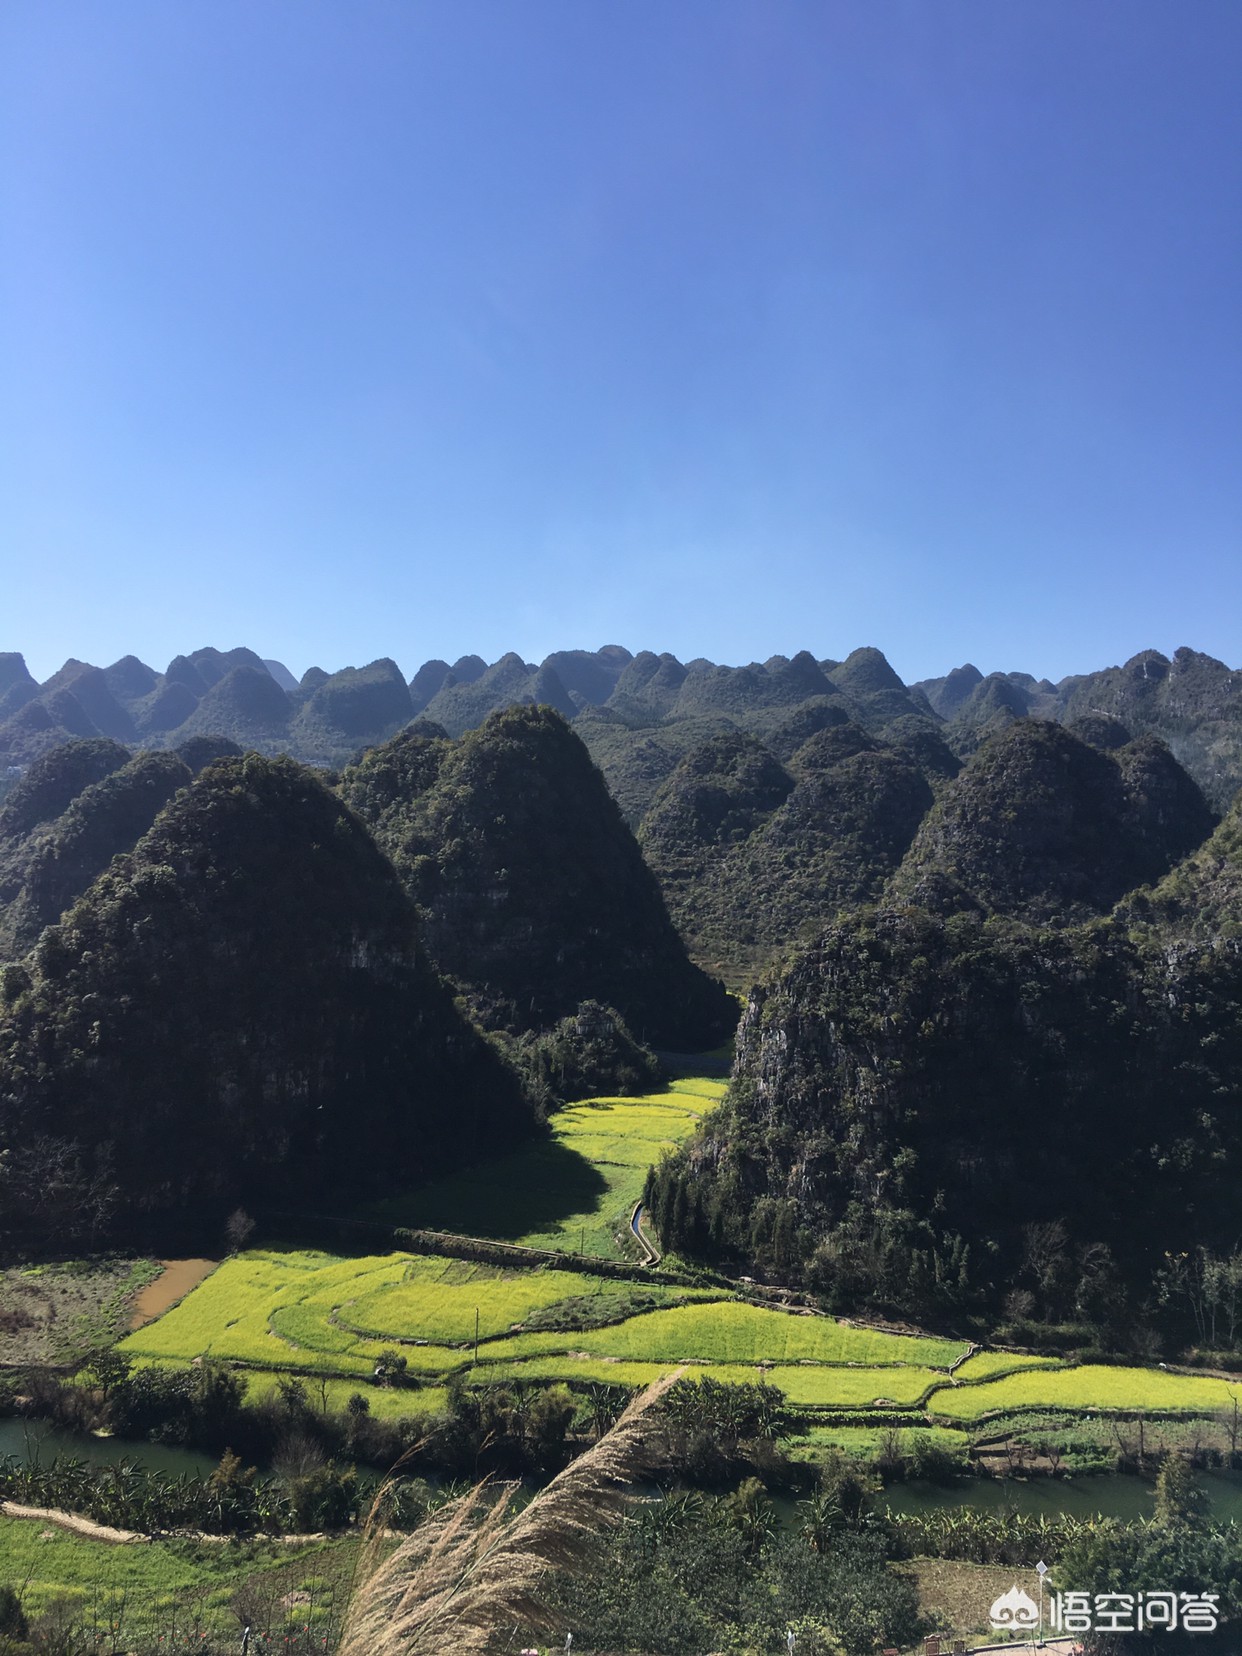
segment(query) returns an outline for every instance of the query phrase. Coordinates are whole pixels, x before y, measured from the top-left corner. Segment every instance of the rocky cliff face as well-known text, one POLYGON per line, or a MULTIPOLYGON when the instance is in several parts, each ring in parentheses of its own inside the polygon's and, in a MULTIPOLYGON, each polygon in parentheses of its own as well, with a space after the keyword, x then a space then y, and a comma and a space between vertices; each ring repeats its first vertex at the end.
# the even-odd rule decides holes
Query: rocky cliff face
MULTIPOLYGON (((843 1295, 912 1310, 988 1303, 995 1312, 1004 1289, 1028 1294, 1032 1236, 1057 1234, 1059 1283, 1035 1288, 1065 1316, 1080 1297, 1147 1293, 1165 1251, 1233 1247, 1234 1198, 1242 1166, 1242 819, 1238 805, 1215 831, 1203 796, 1160 742, 1147 738, 1096 748, 1048 721, 1029 719, 993 735, 943 789, 876 907, 840 915, 750 993, 730 1096, 694 1143, 657 1173, 648 1196, 670 1247, 749 1260, 843 1295)), ((844 726, 815 739, 842 741, 844 726)))

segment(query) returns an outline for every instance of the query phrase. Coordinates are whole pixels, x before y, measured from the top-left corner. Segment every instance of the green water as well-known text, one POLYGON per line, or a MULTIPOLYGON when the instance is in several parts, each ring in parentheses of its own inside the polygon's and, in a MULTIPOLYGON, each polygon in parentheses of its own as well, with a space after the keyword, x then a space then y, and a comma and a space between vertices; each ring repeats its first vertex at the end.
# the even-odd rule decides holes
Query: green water
POLYGON ((111 1465, 123 1462, 174 1477, 185 1473, 198 1478, 208 1476, 218 1463, 218 1457, 183 1447, 69 1432, 40 1421, 7 1418, 0 1420, 0 1458, 10 1457, 47 1466, 58 1457, 75 1459, 97 1465, 111 1465))
MULTIPOLYGON (((184 1474, 199 1479, 208 1477, 218 1465, 219 1457, 199 1449, 67 1431, 42 1421, 3 1417, 0 1421, 0 1459, 10 1457, 48 1467, 58 1457, 82 1461, 92 1465, 114 1465, 122 1462, 173 1478, 184 1474)), ((360 1489, 371 1490, 382 1481, 383 1473, 365 1465, 356 1467, 360 1489)), ((259 1471, 266 1476, 272 1469, 261 1461, 259 1471)))
MULTIPOLYGON (((988 1511, 1002 1510, 1036 1516, 1066 1514, 1077 1516, 1101 1515, 1126 1520, 1152 1516, 1154 1484, 1137 1476, 1117 1475, 1087 1475, 1070 1478, 994 1479, 964 1478, 946 1486, 913 1481, 890 1485, 879 1499, 881 1505, 894 1513, 915 1514, 965 1506, 988 1511)), ((1234 1519, 1242 1524, 1242 1472, 1203 1472, 1197 1478, 1207 1493, 1213 1515, 1219 1519, 1234 1519)))

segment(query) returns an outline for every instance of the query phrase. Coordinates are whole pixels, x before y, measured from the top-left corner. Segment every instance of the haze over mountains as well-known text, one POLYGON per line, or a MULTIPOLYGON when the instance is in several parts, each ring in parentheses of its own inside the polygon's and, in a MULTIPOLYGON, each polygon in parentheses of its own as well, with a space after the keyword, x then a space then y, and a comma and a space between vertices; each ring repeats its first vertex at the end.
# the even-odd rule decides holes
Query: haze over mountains
MULTIPOLYGON (((331 673, 311 667, 298 683, 283 665, 247 649, 203 649, 175 658, 161 674, 130 656, 102 669, 72 659, 40 686, 17 654, 0 655, 0 794, 35 758, 74 737, 175 754, 193 770, 223 751, 286 754, 320 768, 341 769, 410 727, 428 737, 459 737, 504 707, 539 704, 557 710, 580 738, 641 845, 675 922, 698 962, 739 989, 836 908, 873 900, 920 836, 902 880, 908 886, 944 823, 932 806, 966 760, 1008 726, 1030 720, 1064 725, 1101 757, 1077 759, 1076 834, 1112 834, 1119 807, 1112 793, 1162 796, 1164 812, 1190 811, 1179 842, 1187 848, 1204 838, 1203 815, 1178 792, 1183 769, 1218 814, 1242 786, 1242 674, 1195 650, 1143 651, 1124 664, 1050 683, 1021 672, 984 675, 971 665, 907 686, 875 647, 858 648, 840 662, 803 652, 735 667, 612 646, 556 652, 537 665, 510 653, 490 665, 477 656, 425 662, 408 681, 391 658, 331 673)), ((82 852, 41 846, 42 864, 18 880, 10 854, 0 872, 0 947, 30 942, 72 885, 82 852)), ((1118 829, 1111 897, 1168 867, 1163 848, 1139 845, 1148 828, 1128 816, 1118 829)), ((113 782, 110 808, 137 822, 173 774, 148 763, 143 790, 113 782)), ((133 843, 120 820, 114 834, 93 837, 97 858, 133 843)), ((975 790, 988 788, 980 771, 953 812, 970 814, 975 790)), ((90 795, 76 814, 104 812, 105 799, 90 795)), ((1037 873, 999 870, 996 878, 1039 881, 1037 873)), ((971 856, 1010 856, 975 844, 971 856)), ((1060 859, 1066 845, 1049 843, 1043 854, 1060 859)), ((935 878, 962 881, 947 864, 935 878)))
POLYGON ((563 650, 534 665, 511 653, 490 664, 475 656, 425 662, 408 681, 390 658, 329 673, 314 666, 297 681, 284 665, 246 648, 202 649, 175 658, 161 673, 129 655, 103 669, 72 659, 40 685, 17 653, 0 654, 0 766, 21 766, 69 737, 105 736, 135 748, 179 748, 194 735, 224 736, 255 752, 288 754, 314 765, 339 766, 422 715, 457 737, 501 706, 547 704, 574 722, 632 825, 637 823, 682 756, 706 738, 741 729, 759 737, 783 763, 813 732, 846 718, 887 741, 935 732, 960 759, 998 728, 1027 715, 1092 725, 1092 740, 1111 739, 1114 745, 1149 731, 1161 736, 1220 811, 1242 784, 1242 676, 1216 659, 1182 647, 1171 658, 1145 649, 1125 663, 1052 682, 1021 672, 984 675, 970 665, 906 686, 876 648, 858 648, 840 662, 804 652, 734 667, 609 645, 595 651, 563 650))

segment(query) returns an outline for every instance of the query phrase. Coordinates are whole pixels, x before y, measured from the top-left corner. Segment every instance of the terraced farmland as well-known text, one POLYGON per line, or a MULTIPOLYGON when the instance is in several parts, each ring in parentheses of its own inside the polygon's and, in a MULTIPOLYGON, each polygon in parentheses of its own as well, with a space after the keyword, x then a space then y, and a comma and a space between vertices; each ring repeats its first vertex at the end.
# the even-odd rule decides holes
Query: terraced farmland
POLYGON ((1209 1414, 1232 1408, 1232 1399, 1242 1399, 1242 1381, 1228 1381, 1207 1376, 1169 1373, 1157 1369, 1088 1365, 1055 1369, 1028 1368, 1001 1378, 936 1393, 932 1403, 932 1411, 951 1420, 976 1421, 987 1414, 1032 1408, 1059 1408, 1081 1411, 1095 1411, 1209 1414))
MULTIPOLYGON (((699 1292, 547 1269, 509 1271, 463 1261, 402 1253, 347 1259, 310 1251, 269 1253, 256 1250, 227 1261, 179 1305, 122 1341, 120 1349, 135 1357, 184 1362, 204 1355, 259 1368, 369 1377, 382 1350, 401 1343, 412 1371, 434 1377, 463 1367, 469 1355, 459 1347, 473 1342, 476 1310, 482 1342, 509 1330, 525 1316, 554 1313, 561 1307, 580 1324, 624 1315, 636 1303, 671 1304, 699 1292)), ((527 1336, 536 1352, 549 1340, 563 1348, 566 1334, 527 1336)))
MULTIPOLYGON (((717 1297, 717 1303, 700 1303, 630 1318, 618 1325, 587 1332, 573 1342, 582 1350, 602 1356, 672 1363, 695 1360, 753 1367, 761 1362, 872 1365, 918 1365, 948 1368, 967 1348, 960 1342, 903 1336, 855 1326, 820 1316, 802 1316, 717 1297)), ((525 1335, 501 1342, 492 1354, 521 1356, 528 1349, 525 1335)))
POLYGON ((998 1378, 1006 1374, 1032 1368, 1060 1368, 1065 1366, 1064 1360, 1056 1357, 996 1350, 992 1351, 976 1351, 954 1369, 954 1378, 959 1382, 976 1382, 998 1378))
POLYGON ((732 1301, 720 1292, 629 1282, 552 1269, 513 1270, 408 1254, 350 1260, 314 1253, 270 1254, 256 1251, 228 1261, 180 1305, 121 1343, 130 1356, 164 1363, 187 1362, 202 1354, 268 1371, 292 1370, 356 1381, 369 1379, 381 1351, 399 1345, 412 1377, 436 1384, 454 1372, 467 1373, 470 1382, 557 1380, 641 1385, 682 1362, 702 1363, 702 1372, 718 1379, 752 1380, 762 1374, 800 1403, 819 1407, 911 1406, 946 1377, 945 1369, 965 1351, 961 1344, 899 1335, 732 1301), (541 1329, 523 1327, 521 1318, 563 1319, 565 1327, 541 1329), (473 1342, 477 1310, 480 1343, 476 1363, 473 1342))
POLYGON ((1021 1353, 969 1350, 963 1342, 890 1332, 747 1302, 722 1287, 685 1287, 651 1278, 620 1280, 572 1268, 571 1252, 617 1256, 649 1162, 689 1133, 722 1092, 721 1082, 681 1081, 653 1098, 594 1100, 560 1112, 552 1140, 389 1205, 393 1219, 563 1251, 567 1268, 508 1266, 398 1252, 346 1259, 323 1253, 254 1251, 229 1260, 176 1307, 123 1340, 122 1349, 140 1361, 179 1365, 206 1354, 253 1370, 253 1391, 269 1389, 283 1371, 310 1375, 338 1408, 361 1386, 378 1415, 419 1414, 442 1409, 450 1377, 474 1386, 502 1383, 641 1386, 680 1363, 720 1381, 768 1380, 812 1420, 808 1433, 877 1432, 896 1419, 921 1415, 960 1436, 994 1416, 1038 1409, 1208 1415, 1229 1408, 1242 1383, 1145 1369, 1086 1366, 1021 1353), (394 1346, 406 1357, 409 1386, 390 1390, 371 1385, 378 1356, 394 1346))

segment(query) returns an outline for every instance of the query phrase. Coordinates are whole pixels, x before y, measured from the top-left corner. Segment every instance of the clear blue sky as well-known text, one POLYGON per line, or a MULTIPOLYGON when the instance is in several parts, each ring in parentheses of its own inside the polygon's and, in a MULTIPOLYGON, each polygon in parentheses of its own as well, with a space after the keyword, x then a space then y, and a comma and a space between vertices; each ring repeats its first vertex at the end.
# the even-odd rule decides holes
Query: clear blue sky
POLYGON ((1242 662, 1242 4, 1228 0, 212 0, 7 0, 0 12, 0 635, 43 677, 71 654, 103 664, 131 650, 160 667, 177 651, 244 642, 300 671, 393 655, 409 673, 426 657, 622 643, 735 662, 808 647, 822 657, 877 643, 908 680, 963 662, 1057 675, 1184 643, 1242 662))

